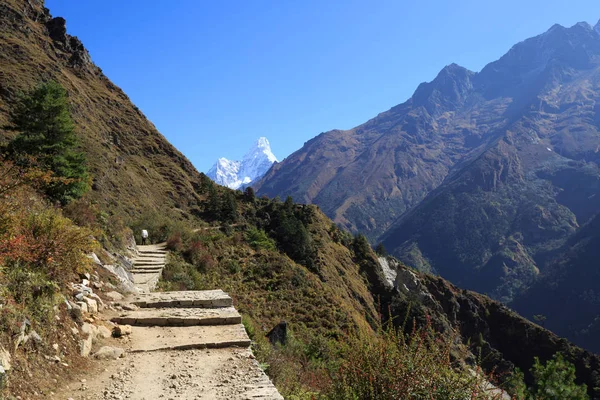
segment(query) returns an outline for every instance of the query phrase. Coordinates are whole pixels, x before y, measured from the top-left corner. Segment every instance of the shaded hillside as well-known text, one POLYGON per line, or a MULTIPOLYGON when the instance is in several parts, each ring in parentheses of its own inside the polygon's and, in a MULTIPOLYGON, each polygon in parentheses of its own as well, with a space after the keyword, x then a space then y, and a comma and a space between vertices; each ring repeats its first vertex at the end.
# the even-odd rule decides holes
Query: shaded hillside
POLYGON ((477 74, 454 64, 443 69, 432 82, 421 84, 408 101, 349 131, 333 131, 321 134, 271 170, 258 186, 259 193, 294 196, 298 201, 318 204, 334 221, 350 229, 366 232, 373 241, 383 241, 387 250, 411 266, 437 273, 463 287, 487 293, 506 302, 535 279, 549 251, 557 248, 600 208, 598 201, 600 170, 598 166, 600 142, 597 101, 600 96, 600 34, 586 22, 568 28, 556 25, 547 32, 516 45, 504 56, 477 74))
POLYGON ((585 226, 564 246, 561 255, 557 256, 539 280, 521 296, 517 297, 511 306, 523 315, 532 318, 538 314, 544 317, 543 325, 561 336, 566 337, 578 345, 600 354, 600 295, 598 284, 600 277, 600 268, 598 262, 600 258, 600 217, 595 217, 589 224, 585 226))
POLYGON ((8 0, 0 3, 0 141, 9 137, 9 133, 1 129, 8 121, 8 114, 16 99, 17 93, 27 91, 43 81, 56 80, 67 90, 78 137, 86 154, 93 181, 93 198, 117 214, 135 214, 143 210, 173 207, 187 212, 192 210, 198 197, 195 190, 203 179, 190 162, 164 138, 120 89, 112 83, 92 61, 86 49, 78 39, 66 33, 65 19, 58 17, 53 19, 40 0, 8 0))
POLYGON ((573 345, 547 330, 527 320, 500 303, 480 294, 461 289, 438 277, 416 273, 408 268, 400 266, 395 282, 396 294, 393 301, 393 310, 402 321, 406 314, 406 310, 410 310, 410 317, 425 321, 430 318, 438 329, 458 334, 463 344, 474 354, 481 357, 483 368, 494 371, 501 380, 515 365, 525 372, 526 382, 531 383, 532 376, 528 372, 533 364, 533 357, 537 356, 542 360, 550 359, 557 351, 562 352, 577 367, 577 382, 587 384, 589 394, 594 399, 600 398, 600 357, 573 345))

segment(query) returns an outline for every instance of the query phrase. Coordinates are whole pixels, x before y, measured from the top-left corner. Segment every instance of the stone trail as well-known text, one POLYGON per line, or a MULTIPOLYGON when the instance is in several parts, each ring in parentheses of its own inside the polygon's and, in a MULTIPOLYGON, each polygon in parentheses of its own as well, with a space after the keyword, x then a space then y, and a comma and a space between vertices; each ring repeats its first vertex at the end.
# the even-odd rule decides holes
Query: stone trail
POLYGON ((130 271, 133 277, 133 282, 140 292, 147 293, 155 289, 160 278, 166 262, 167 252, 166 243, 161 243, 161 244, 137 246, 138 252, 138 256, 133 259, 133 266, 130 271))
POLYGON ((194 399, 237 400, 284 400, 256 360, 249 346, 251 342, 229 295, 221 290, 168 292, 150 292, 156 287, 167 257, 166 246, 162 245, 139 246, 139 255, 134 261, 131 273, 140 293, 132 295, 123 302, 124 308, 134 310, 122 312, 110 320, 118 325, 131 325, 130 343, 125 358, 112 361, 112 368, 107 368, 92 380, 84 382, 77 390, 62 397, 80 400, 104 400, 129 399, 138 400, 169 399, 190 400, 194 399))

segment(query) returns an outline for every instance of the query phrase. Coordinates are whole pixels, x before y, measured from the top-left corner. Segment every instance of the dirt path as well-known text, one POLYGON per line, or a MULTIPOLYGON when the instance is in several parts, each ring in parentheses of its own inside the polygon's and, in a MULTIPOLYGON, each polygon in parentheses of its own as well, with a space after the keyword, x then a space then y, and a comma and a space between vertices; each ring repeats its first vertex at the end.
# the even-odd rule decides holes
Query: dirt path
POLYGON ((178 351, 162 351, 130 354, 125 358, 113 361, 106 365, 106 369, 94 378, 71 386, 72 390, 60 395, 56 398, 80 400, 103 400, 130 399, 134 400, 177 399, 185 400, 198 399, 282 399, 266 376, 259 368, 250 350, 246 348, 213 349, 178 351))
POLYGON ((139 259, 143 263, 134 263, 133 273, 143 293, 129 297, 125 302, 127 311, 108 317, 115 323, 122 325, 131 325, 130 334, 119 339, 119 345, 126 350, 122 358, 99 362, 96 372, 86 379, 72 383, 53 398, 59 399, 88 400, 118 400, 129 399, 138 400, 171 399, 189 400, 194 399, 269 399, 282 400, 283 398, 260 367, 249 347, 250 341, 241 322, 241 317, 232 305, 231 297, 220 290, 156 293, 148 293, 158 279, 163 266, 166 250, 160 246, 144 246, 139 259))

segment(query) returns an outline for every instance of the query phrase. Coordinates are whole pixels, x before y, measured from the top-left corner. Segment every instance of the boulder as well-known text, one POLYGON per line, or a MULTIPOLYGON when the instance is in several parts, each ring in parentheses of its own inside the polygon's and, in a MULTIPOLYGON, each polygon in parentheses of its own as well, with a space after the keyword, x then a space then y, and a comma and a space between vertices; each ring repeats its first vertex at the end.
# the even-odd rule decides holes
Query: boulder
POLYGON ((105 293, 105 296, 114 301, 120 301, 124 299, 124 296, 118 292, 114 291, 113 291, 105 293))
POLYGON ((91 258, 93 263, 99 266, 102 266, 103 264, 95 253, 91 253, 91 255, 89 255, 89 258, 91 258))
POLYGON ((81 330, 84 336, 92 336, 93 340, 97 337, 98 333, 98 329, 97 327, 93 325, 88 323, 84 323, 81 328, 81 330))
POLYGON ((124 356, 125 352, 124 349, 120 348, 107 346, 104 346, 98 350, 94 355, 95 358, 101 360, 115 360, 124 356))
POLYGON ((9 352, 0 345, 0 368, 1 366, 4 371, 7 371, 11 369, 11 356, 9 352))
POLYGON ((132 334, 132 327, 129 325, 118 325, 113 328, 113 329, 112 333, 113 337, 120 337, 130 335, 132 334))
POLYGON ((80 349, 80 355, 84 357, 88 357, 91 351, 93 342, 93 338, 92 335, 88 335, 85 339, 79 341, 80 349))
POLYGON ((97 337, 99 337, 105 339, 111 337, 111 331, 107 328, 106 327, 101 325, 97 329, 97 337))
POLYGON ((98 313, 98 302, 94 299, 92 299, 88 297, 84 297, 85 304, 86 302, 87 304, 89 313, 96 314, 94 313, 98 313))
POLYGON ((79 310, 82 312, 80 313, 85 313, 89 312, 88 306, 86 302, 82 301, 76 303, 79 308, 79 310))

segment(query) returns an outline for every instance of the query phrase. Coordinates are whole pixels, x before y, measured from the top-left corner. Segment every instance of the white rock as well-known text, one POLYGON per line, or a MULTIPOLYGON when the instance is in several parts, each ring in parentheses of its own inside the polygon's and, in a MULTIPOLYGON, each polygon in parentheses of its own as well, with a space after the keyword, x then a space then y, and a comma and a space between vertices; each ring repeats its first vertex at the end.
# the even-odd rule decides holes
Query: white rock
POLYGON ((94 299, 92 299, 88 297, 84 297, 84 300, 87 304, 89 312, 93 314, 98 313, 98 302, 94 299))
POLYGON ((120 301, 124 299, 124 296, 118 292, 114 291, 113 291, 105 293, 105 296, 114 301, 120 301))
POLYGON ((89 312, 88 306, 86 302, 82 301, 76 303, 79 308, 80 308, 82 312, 86 313, 89 312))
POLYGON ((11 369, 11 356, 9 352, 0 345, 0 365, 3 369, 3 370, 7 371, 11 369))
POLYGON ((88 357, 90 353, 92 348, 93 340, 92 335, 89 335, 88 337, 84 339, 79 341, 80 347, 80 355, 84 357, 88 357))
POLYGON ((84 323, 81 328, 81 330, 84 336, 86 336, 91 335, 94 339, 98 334, 98 329, 96 326, 89 323, 84 323))
POLYGON ((105 339, 111 337, 111 335, 112 335, 110 330, 104 326, 103 327, 102 325, 98 327, 98 337, 105 339))
POLYGON ((112 347, 109 346, 105 346, 101 348, 94 354, 94 358, 102 360, 115 359, 115 360, 124 356, 125 352, 122 348, 112 347))

